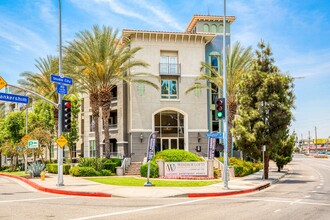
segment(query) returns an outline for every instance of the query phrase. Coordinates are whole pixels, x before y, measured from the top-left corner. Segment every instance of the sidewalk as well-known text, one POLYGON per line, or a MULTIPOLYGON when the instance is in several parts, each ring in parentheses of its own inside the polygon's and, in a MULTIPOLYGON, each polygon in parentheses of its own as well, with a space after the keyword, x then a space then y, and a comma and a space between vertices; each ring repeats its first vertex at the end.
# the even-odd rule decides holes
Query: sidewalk
MULTIPOLYGON (((43 182, 40 178, 28 179, 20 177, 10 176, 11 178, 15 178, 20 180, 40 191, 59 194, 83 196, 108 197, 141 198, 148 198, 152 197, 156 198, 177 197, 198 197, 221 196, 237 195, 238 194, 248 193, 264 189, 275 183, 284 176, 285 176, 288 170, 284 168, 281 172, 277 172, 277 167, 270 167, 269 172, 269 179, 264 181, 262 179, 262 171, 252 174, 248 176, 229 180, 228 185, 229 189, 224 189, 222 181, 221 183, 202 187, 146 187, 142 186, 140 187, 118 186, 102 184, 87 180, 81 177, 73 177, 69 175, 64 175, 63 178, 64 186, 57 186, 58 180, 57 174, 46 174, 46 178, 43 182)), ((9 175, 1 174, 0 175, 9 177, 9 175)))

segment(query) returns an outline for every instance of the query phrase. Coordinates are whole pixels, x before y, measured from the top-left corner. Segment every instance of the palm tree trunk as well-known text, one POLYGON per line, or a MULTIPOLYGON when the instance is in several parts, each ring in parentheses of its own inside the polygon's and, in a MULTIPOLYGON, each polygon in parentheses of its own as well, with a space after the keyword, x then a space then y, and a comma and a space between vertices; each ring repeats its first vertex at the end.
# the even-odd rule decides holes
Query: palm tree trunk
POLYGON ((227 101, 228 109, 227 107, 228 113, 228 147, 228 157, 234 156, 232 155, 231 154, 232 150, 233 138, 231 130, 232 130, 233 126, 233 121, 235 117, 235 114, 237 110, 237 106, 234 100, 231 100, 232 99, 228 98, 228 103, 227 101))
POLYGON ((98 93, 90 93, 89 97, 90 99, 90 103, 92 110, 92 114, 94 122, 95 139, 96 149, 96 158, 100 158, 100 142, 99 125, 99 112, 98 97, 98 93))
POLYGON ((109 124, 110 106, 108 105, 102 107, 102 117, 104 125, 104 129, 105 145, 105 154, 106 158, 110 158, 110 139, 109 128, 109 124))
POLYGON ((102 116, 104 128, 105 146, 105 154, 106 158, 110 158, 110 143, 109 124, 110 108, 112 95, 111 93, 111 89, 109 88, 105 88, 101 89, 99 97, 99 105, 102 106, 102 116))

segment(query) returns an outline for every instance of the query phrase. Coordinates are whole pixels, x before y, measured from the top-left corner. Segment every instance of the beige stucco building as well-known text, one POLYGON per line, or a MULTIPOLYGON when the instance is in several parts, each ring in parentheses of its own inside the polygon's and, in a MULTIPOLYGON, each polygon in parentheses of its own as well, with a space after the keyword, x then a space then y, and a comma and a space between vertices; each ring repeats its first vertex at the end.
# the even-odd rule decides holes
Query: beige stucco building
MULTIPOLYGON (((204 135, 210 131, 221 130, 221 126, 214 116, 214 99, 221 96, 220 91, 211 93, 204 89, 196 90, 186 94, 186 89, 194 84, 196 76, 200 75, 202 61, 210 62, 221 74, 219 66, 219 59, 222 49, 223 27, 223 16, 208 16, 194 15, 185 32, 144 31, 123 29, 122 34, 122 40, 131 40, 131 47, 141 47, 142 49, 136 53, 135 59, 139 59, 149 63, 149 68, 131 69, 129 73, 147 72, 159 77, 159 81, 153 78, 148 79, 159 85, 159 90, 142 83, 129 85, 125 84, 118 84, 114 92, 115 96, 112 102, 110 117, 110 132, 111 153, 131 157, 133 161, 142 161, 146 154, 149 134, 154 131, 158 132, 156 144, 156 151, 168 149, 181 149, 195 152, 196 147, 200 146, 204 155, 207 150, 207 140, 204 135)), ((77 144, 83 148, 83 157, 94 157, 96 144, 92 116, 87 93, 83 97, 82 109, 80 117, 80 123, 81 141, 77 144)), ((230 44, 230 25, 236 18, 229 16, 227 20, 227 44, 230 44)), ((100 116, 100 131, 103 131, 102 124, 100 116)), ((102 132, 101 145, 104 139, 102 132)))

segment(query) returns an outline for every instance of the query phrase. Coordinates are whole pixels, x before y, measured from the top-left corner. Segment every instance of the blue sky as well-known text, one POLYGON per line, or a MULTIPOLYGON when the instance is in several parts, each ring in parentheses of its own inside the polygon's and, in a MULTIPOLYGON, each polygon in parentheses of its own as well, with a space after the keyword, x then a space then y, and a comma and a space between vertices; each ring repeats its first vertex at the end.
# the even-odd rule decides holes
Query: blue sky
MULTIPOLYGON (((231 30, 232 42, 239 41, 245 46, 256 48, 257 43, 262 39, 270 44, 273 51, 276 64, 280 69, 294 77, 305 77, 295 80, 296 108, 294 112, 295 120, 292 125, 299 137, 307 138, 309 130, 314 139, 316 126, 318 138, 330 136, 330 22, 330 0, 227 0, 227 15, 237 16, 231 30)), ((98 0, 62 0, 62 25, 63 43, 72 40, 78 31, 89 29, 95 24, 111 26, 120 30, 125 28, 130 29, 168 31, 184 31, 191 18, 195 14, 202 14, 223 15, 223 0, 217 0, 98 0)), ((57 55, 58 35, 58 0, 0 0, 0 74, 8 83, 15 84, 21 72, 28 71, 35 71, 35 59, 49 55, 57 55)))

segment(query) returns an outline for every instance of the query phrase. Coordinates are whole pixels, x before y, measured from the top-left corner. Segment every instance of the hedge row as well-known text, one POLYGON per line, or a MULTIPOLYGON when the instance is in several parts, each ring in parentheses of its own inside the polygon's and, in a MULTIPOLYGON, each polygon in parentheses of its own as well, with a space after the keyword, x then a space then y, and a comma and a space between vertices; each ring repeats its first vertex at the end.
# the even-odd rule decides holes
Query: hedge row
POLYGON ((103 169, 99 171, 96 171, 94 168, 90 167, 86 167, 74 166, 76 167, 72 167, 69 171, 70 175, 79 177, 84 176, 111 176, 112 174, 110 170, 103 169))
MULTIPOLYGON (((49 173, 53 173, 57 174, 58 172, 58 164, 46 164, 46 169, 49 173)), ((63 174, 68 175, 69 173, 69 171, 71 167, 71 165, 67 164, 63 164, 63 174)))

